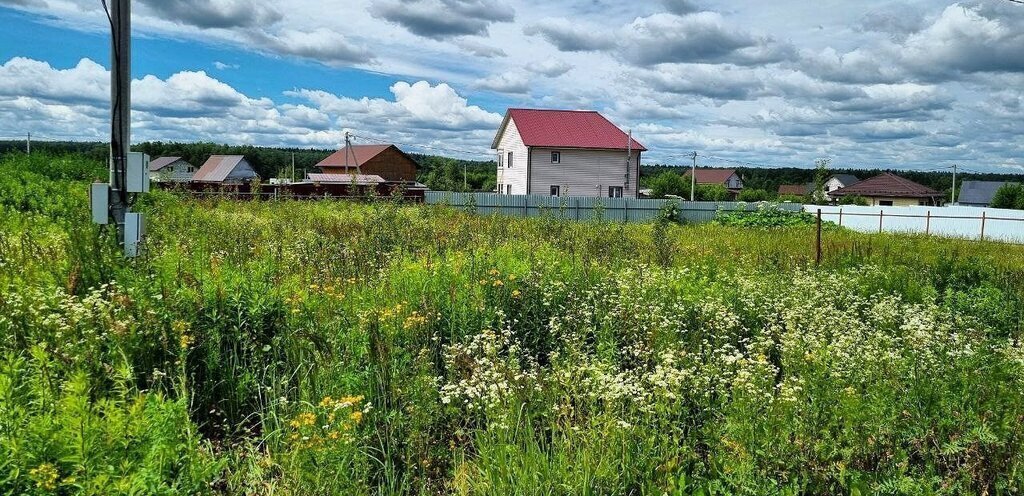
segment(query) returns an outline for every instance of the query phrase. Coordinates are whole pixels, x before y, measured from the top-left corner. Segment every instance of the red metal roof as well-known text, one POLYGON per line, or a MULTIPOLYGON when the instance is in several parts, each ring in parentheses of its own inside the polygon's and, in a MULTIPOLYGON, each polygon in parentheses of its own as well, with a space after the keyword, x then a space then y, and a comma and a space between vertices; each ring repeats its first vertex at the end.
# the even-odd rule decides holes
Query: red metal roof
POLYGON ((803 196, 808 194, 813 189, 813 185, 803 184, 786 184, 778 186, 778 195, 790 195, 803 196))
MULTIPOLYGON (((729 178, 736 174, 736 169, 702 169, 698 168, 696 171, 696 184, 720 184, 725 185, 729 178)), ((684 175, 684 177, 690 177, 692 171, 688 170, 684 175)))
POLYGON ((389 144, 381 144, 379 145, 353 145, 344 148, 332 154, 317 164, 316 167, 357 167, 361 166, 385 150, 393 146, 389 144))
POLYGON ((194 175, 191 181, 202 182, 223 182, 225 179, 244 158, 242 155, 212 155, 194 175))
MULTIPOLYGON (((504 120, 492 144, 492 148, 497 148, 499 140, 510 120, 514 123, 525 145, 533 147, 626 150, 629 136, 596 111, 545 110, 539 109, 508 109, 504 120)), ((638 151, 647 151, 645 147, 633 138, 631 148, 638 151)))
POLYGON ((870 178, 847 187, 830 192, 829 196, 844 196, 851 195, 875 197, 894 197, 927 198, 943 196, 943 194, 935 190, 894 174, 886 172, 877 176, 870 178))
POLYGON ((151 160, 149 166, 149 170, 152 172, 158 171, 182 159, 179 157, 158 157, 158 158, 151 160))

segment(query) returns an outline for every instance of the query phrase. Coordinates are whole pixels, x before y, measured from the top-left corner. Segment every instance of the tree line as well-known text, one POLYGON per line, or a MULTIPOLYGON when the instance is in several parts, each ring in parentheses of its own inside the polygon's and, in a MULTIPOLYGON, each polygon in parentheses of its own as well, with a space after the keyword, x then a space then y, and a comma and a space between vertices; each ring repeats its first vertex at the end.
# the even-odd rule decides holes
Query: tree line
MULTIPOLYGON (((336 150, 218 144, 210 142, 196 142, 190 143, 153 141, 134 144, 132 150, 144 152, 154 158, 162 156, 179 156, 198 167, 211 155, 244 155, 262 178, 304 178, 308 172, 315 172, 315 165, 336 150)), ((811 169, 791 167, 770 169, 749 167, 734 168, 744 181, 744 188, 737 199, 743 201, 786 200, 797 202, 813 202, 814 198, 806 196, 781 196, 777 194, 780 184, 813 184, 822 182, 833 174, 852 174, 864 180, 888 170, 881 169, 831 169, 826 162, 824 171, 821 166, 811 169)), ((496 162, 486 160, 467 160, 426 154, 408 153, 418 164, 417 181, 436 191, 494 191, 496 184, 496 162)), ((653 196, 662 197, 673 195, 688 199, 690 195, 690 181, 682 175, 690 168, 658 164, 641 166, 641 186, 652 190, 653 196)), ((91 159, 107 161, 110 146, 104 142, 59 142, 41 141, 32 143, 32 150, 56 154, 77 153, 91 159)), ((952 174, 942 172, 891 171, 901 176, 949 195, 952 185, 952 174)), ((996 201, 1005 208, 1024 208, 1024 186, 1006 188, 996 195, 996 201)), ((729 192, 721 185, 698 185, 695 196, 698 200, 717 201, 729 199, 729 192)), ((1020 175, 963 173, 957 176, 958 185, 961 180, 1020 181, 1020 175)), ((0 153, 25 150, 25 141, 0 141, 0 153)), ((856 203, 856 198, 844 200, 856 203)))

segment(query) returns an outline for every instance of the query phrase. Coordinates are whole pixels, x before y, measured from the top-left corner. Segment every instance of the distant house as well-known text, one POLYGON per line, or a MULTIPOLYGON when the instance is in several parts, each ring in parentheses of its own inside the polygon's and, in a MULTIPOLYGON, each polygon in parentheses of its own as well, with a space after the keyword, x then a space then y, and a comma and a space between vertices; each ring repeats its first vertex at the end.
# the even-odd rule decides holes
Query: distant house
POLYGON ((341 174, 337 173, 309 173, 307 176, 308 180, 315 183, 336 184, 353 184, 361 186, 368 185, 379 185, 388 181, 379 175, 358 174, 352 173, 341 174))
MULTIPOLYGON (((728 169, 698 168, 696 171, 696 183, 699 185, 721 185, 727 189, 734 199, 744 187, 742 177, 733 169, 728 169)), ((692 174, 690 169, 684 174, 684 178, 689 179, 692 174)))
POLYGON ((150 162, 149 168, 151 180, 159 182, 186 182, 191 180, 196 168, 190 163, 179 157, 158 157, 150 162))
POLYGON ((781 197, 783 195, 798 196, 805 196, 813 192, 814 186, 813 182, 808 184, 788 184, 780 185, 778 189, 778 193, 781 197))
POLYGON ((993 198, 998 190, 1005 185, 1015 183, 1003 181, 980 181, 966 180, 961 183, 958 194, 958 204, 966 206, 987 207, 991 204, 993 198))
POLYGON ((860 179, 856 176, 849 174, 837 174, 830 177, 824 184, 824 193, 826 198, 832 199, 831 194, 832 192, 842 188, 848 187, 860 182, 860 179))
POLYGON ((830 197, 839 198, 846 196, 858 196, 866 198, 872 206, 894 206, 941 205, 944 197, 943 193, 888 172, 831 192, 830 197))
POLYGON ((324 174, 353 174, 378 176, 389 182, 415 182, 418 164, 409 156, 394 145, 388 144, 380 145, 350 145, 332 154, 320 162, 315 166, 324 174))
POLYGON ((212 155, 192 177, 192 182, 235 184, 245 183, 260 178, 249 162, 242 155, 212 155))
POLYGON ((640 158, 646 148, 617 127, 598 112, 583 111, 522 109, 508 109, 491 146, 497 152, 497 191, 502 194, 533 194, 559 196, 619 197, 637 198, 640 158))

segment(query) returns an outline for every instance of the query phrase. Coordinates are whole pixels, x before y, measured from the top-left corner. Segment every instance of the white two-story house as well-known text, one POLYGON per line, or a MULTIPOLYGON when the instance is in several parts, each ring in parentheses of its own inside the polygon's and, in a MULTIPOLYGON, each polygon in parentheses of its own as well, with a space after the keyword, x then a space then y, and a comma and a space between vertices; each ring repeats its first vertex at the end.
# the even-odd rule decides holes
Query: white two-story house
POLYGON ((492 145, 497 154, 497 191, 501 194, 637 198, 640 157, 646 148, 595 111, 544 110, 532 109, 508 109, 492 145))

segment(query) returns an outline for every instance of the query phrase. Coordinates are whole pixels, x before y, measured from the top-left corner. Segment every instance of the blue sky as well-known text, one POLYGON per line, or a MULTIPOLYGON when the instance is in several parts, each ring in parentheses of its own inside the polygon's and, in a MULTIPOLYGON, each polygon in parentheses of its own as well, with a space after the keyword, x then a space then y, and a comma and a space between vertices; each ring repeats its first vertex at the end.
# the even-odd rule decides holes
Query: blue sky
MULTIPOLYGON (((510 106, 596 109, 636 136, 651 150, 645 161, 679 163, 693 149, 704 155, 703 165, 729 165, 722 158, 772 165, 812 166, 816 158, 828 158, 839 167, 892 167, 931 171, 956 163, 979 171, 1024 172, 1024 6, 1004 0, 941 1, 913 0, 730 2, 724 0, 568 1, 506 0, 134 0, 133 138, 335 148, 346 132, 403 143, 411 151, 442 148, 455 155, 484 159, 502 113, 510 106)), ((105 139, 109 101, 108 28, 98 0, 0 0, 0 137, 20 136, 29 131, 46 138, 105 139)))

